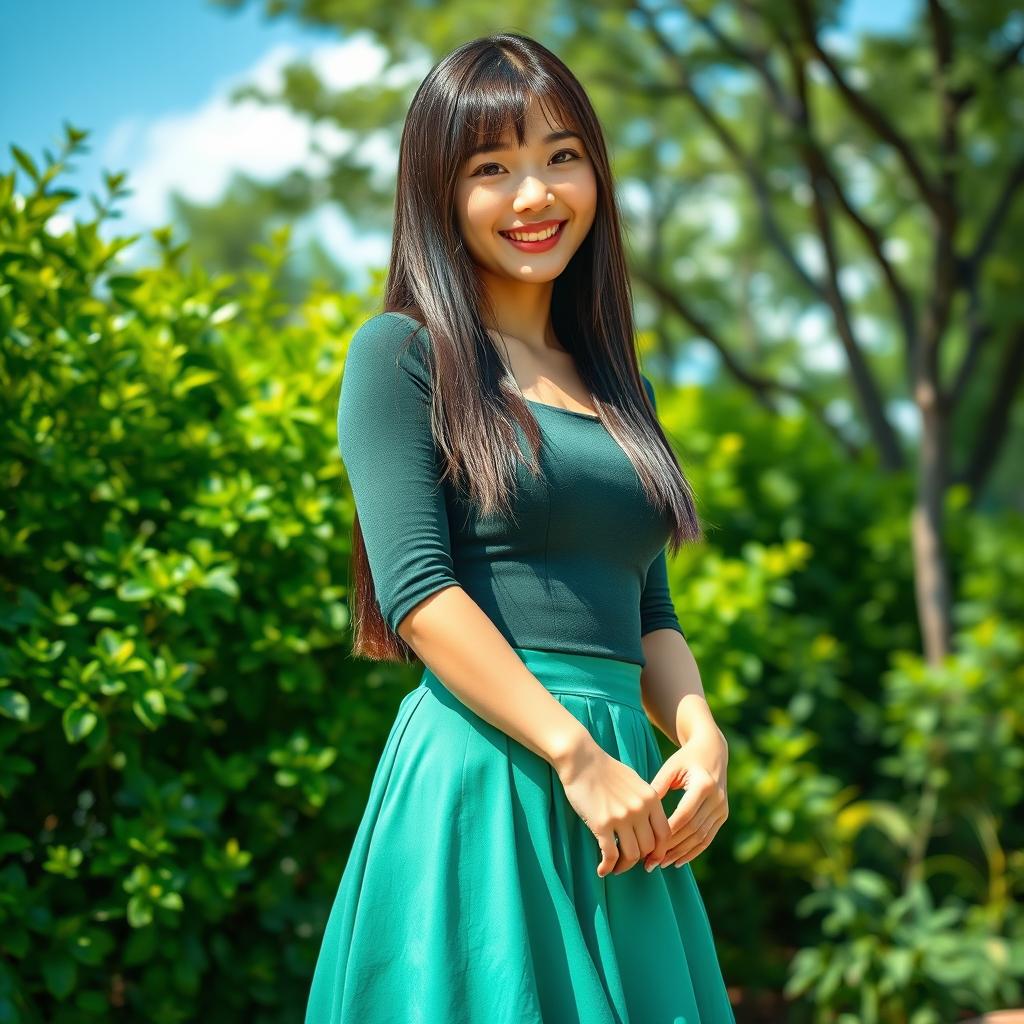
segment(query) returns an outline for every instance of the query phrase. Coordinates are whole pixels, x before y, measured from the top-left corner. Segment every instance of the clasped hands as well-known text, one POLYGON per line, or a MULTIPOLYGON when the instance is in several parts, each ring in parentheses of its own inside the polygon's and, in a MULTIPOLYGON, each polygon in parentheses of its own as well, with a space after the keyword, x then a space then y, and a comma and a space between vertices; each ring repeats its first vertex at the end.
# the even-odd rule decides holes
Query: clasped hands
POLYGON ((728 747, 719 731, 696 734, 669 756, 649 784, 633 769, 598 747, 587 761, 561 780, 571 805, 597 839, 602 855, 597 871, 598 877, 624 873, 643 859, 646 870, 672 865, 681 867, 706 849, 728 816, 726 781, 728 747), (681 788, 685 791, 673 813, 667 817, 661 802, 669 790, 681 788))

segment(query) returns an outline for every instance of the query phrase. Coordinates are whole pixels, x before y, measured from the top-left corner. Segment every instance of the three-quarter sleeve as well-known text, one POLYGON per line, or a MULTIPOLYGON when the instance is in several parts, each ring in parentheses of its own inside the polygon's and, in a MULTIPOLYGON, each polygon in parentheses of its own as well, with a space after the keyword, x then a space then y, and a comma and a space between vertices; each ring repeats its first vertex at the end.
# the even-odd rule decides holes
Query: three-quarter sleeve
POLYGON ((685 637, 685 633, 680 624, 673 605, 668 579, 666 553, 663 547, 649 567, 640 602, 641 636, 658 629, 667 628, 674 628, 685 637))
POLYGON ((439 479, 439 458, 430 427, 430 375, 420 348, 422 335, 407 342, 416 324, 401 314, 387 312, 374 315, 354 333, 343 371, 337 414, 338 443, 354 499, 381 616, 395 632, 405 615, 430 594, 459 583, 454 574, 445 494, 439 479))
MULTIPOLYGON (((667 571, 666 546, 658 554, 649 566, 640 601, 641 636, 658 629, 673 628, 685 637, 685 633, 678 620, 671 594, 667 571)), ((656 403, 653 386, 645 375, 641 375, 644 386, 656 410, 656 403)))

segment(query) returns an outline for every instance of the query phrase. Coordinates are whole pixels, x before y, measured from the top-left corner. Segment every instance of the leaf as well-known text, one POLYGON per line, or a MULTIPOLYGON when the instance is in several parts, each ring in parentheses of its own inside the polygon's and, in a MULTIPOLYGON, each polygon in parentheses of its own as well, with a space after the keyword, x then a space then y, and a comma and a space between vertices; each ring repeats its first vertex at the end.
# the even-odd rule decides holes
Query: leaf
POLYGON ((21 852, 32 847, 33 843, 27 836, 14 832, 5 832, 0 835, 0 856, 21 852))
POLYGON ((14 144, 10 144, 11 151, 15 159, 37 185, 40 180, 40 174, 35 164, 26 152, 14 144))
POLYGON ((130 291, 139 287, 143 284, 143 280, 137 276, 123 274, 108 277, 106 283, 113 290, 123 290, 130 291))
POLYGON ((159 724, 152 716, 149 709, 143 701, 137 700, 132 702, 132 709, 136 717, 144 725, 151 731, 155 731, 158 728, 159 724))
POLYGON ((19 692, 11 689, 2 689, 0 693, 0 713, 18 721, 27 722, 30 715, 30 704, 27 698, 19 692))
POLYGON ((183 902, 180 893, 173 891, 169 891, 161 896, 158 901, 161 906, 167 909, 178 911, 183 910, 183 902))
POLYGON ((873 825, 885 834, 893 843, 905 850, 914 839, 913 826, 905 813, 895 804, 879 800, 865 800, 850 804, 838 814, 836 824, 845 841, 851 841, 866 825, 873 825))
POLYGON ((127 917, 130 925, 134 928, 141 928, 151 924, 153 919, 152 908, 144 898, 136 894, 129 899, 127 910, 127 917))
POLYGON ((137 580, 129 580, 124 583, 117 589, 117 596, 122 600, 128 602, 150 600, 155 594, 155 590, 151 585, 145 582, 137 580))
POLYGON ((201 368, 193 368, 185 372, 180 380, 175 383, 172 392, 175 398, 181 398, 187 395, 190 391, 219 379, 221 375, 218 371, 201 368))
POLYGON ((75 743, 81 741, 90 734, 98 723, 98 717, 85 705, 71 705, 63 712, 62 721, 65 735, 69 743, 75 743))
POLYGON ((202 585, 205 589, 217 590, 230 597, 238 597, 240 593, 237 583, 232 574, 232 570, 225 566, 219 566, 207 573, 203 580, 202 585))
POLYGON ((157 715, 166 715, 167 710, 165 697, 162 691, 152 688, 145 691, 142 698, 147 708, 157 715))
POLYGON ((77 966, 73 959, 66 953, 58 951, 48 955, 42 960, 41 971, 48 991, 57 999, 64 999, 73 991, 77 977, 77 966))

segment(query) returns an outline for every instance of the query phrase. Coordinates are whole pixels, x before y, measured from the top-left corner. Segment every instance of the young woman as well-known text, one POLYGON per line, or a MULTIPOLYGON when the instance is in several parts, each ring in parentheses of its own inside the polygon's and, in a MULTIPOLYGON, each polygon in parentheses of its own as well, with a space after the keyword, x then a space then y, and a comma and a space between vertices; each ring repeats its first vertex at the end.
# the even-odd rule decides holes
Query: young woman
POLYGON ((701 534, 690 489, 658 423, 651 382, 639 372, 620 225, 602 130, 579 82, 555 55, 528 37, 511 33, 470 41, 434 66, 415 94, 401 138, 393 247, 383 309, 358 329, 348 351, 338 409, 339 444, 357 510, 353 540, 354 652, 374 659, 423 662, 420 684, 399 705, 329 917, 309 996, 305 1024, 734 1024, 709 923, 688 862, 706 847, 727 816, 725 740, 713 720, 669 593, 665 551, 701 534), (651 721, 680 748, 662 765, 651 721), (681 786, 685 793, 670 814, 662 801, 681 786))

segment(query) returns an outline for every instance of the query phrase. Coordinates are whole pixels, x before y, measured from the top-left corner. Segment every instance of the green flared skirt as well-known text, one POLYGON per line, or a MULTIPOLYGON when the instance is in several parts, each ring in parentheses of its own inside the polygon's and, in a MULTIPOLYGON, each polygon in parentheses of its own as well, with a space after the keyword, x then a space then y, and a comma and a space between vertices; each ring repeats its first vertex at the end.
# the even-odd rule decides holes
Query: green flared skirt
MULTIPOLYGON (((384 748, 327 923, 310 988, 304 1024, 735 1024, 705 908, 689 864, 646 872, 641 862, 625 873, 598 878, 599 848, 593 835, 572 808, 551 765, 468 708, 426 667, 419 683, 401 702, 384 748)), ((651 781, 662 763, 654 732, 641 706, 640 665, 601 657, 514 648, 529 670, 589 731, 601 747, 651 781)), ((664 801, 670 814, 682 792, 673 790, 664 801)))

